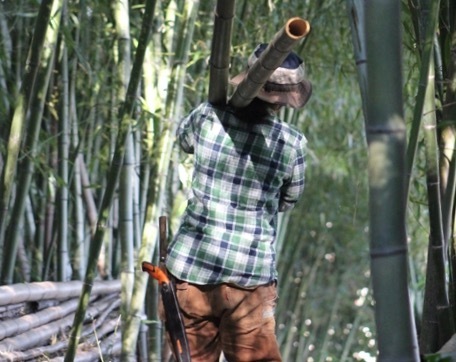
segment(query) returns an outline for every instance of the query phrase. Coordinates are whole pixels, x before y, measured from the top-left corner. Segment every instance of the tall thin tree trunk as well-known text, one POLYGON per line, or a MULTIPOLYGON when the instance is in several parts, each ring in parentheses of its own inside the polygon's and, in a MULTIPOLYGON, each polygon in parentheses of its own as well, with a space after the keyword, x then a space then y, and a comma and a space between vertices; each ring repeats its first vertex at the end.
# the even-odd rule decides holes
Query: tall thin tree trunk
POLYGON ((106 223, 108 218, 115 190, 117 186, 125 153, 125 145, 130 133, 131 125, 131 117, 134 107, 141 75, 141 70, 152 27, 151 26, 155 5, 155 0, 147 0, 146 6, 136 54, 124 103, 119 112, 119 131, 117 139, 115 153, 109 171, 107 179, 109 180, 101 204, 96 230, 91 241, 88 261, 84 283, 69 339, 68 351, 65 357, 66 362, 73 361, 74 359, 82 330, 82 326, 88 304, 93 282, 95 278, 97 261, 103 240, 106 223))
POLYGON ((350 22, 353 46, 360 90, 362 101, 364 119, 365 123, 367 119, 367 112, 366 108, 367 104, 367 72, 365 30, 364 28, 365 24, 364 6, 365 0, 346 0, 348 15, 350 22))
MULTIPOLYGON (((3 3, 0 3, 0 42, 2 49, 0 50, 0 54, 2 54, 0 65, 0 119, 6 119, 9 117, 10 107, 10 97, 8 97, 8 87, 6 78, 6 74, 11 68, 11 59, 12 47, 11 38, 6 19, 4 13, 3 3)), ((0 139, 6 138, 5 130, 0 130, 0 139)))
MULTIPOLYGON (((133 225, 133 193, 132 186, 133 176, 132 169, 134 157, 133 148, 133 135, 130 134, 127 141, 119 188, 119 219, 121 258, 121 267, 120 274, 122 282, 121 296, 122 302, 121 308, 123 321, 122 326, 123 334, 125 334, 126 322, 133 290, 134 276, 133 253, 134 240, 133 225)), ((113 9, 116 26, 117 37, 118 59, 117 74, 119 86, 117 98, 119 103, 125 99, 125 93, 127 89, 131 65, 130 59, 131 55, 130 45, 129 4, 128 0, 116 0, 113 5, 113 9)))
POLYGON ((367 108, 368 157, 371 267, 377 337, 379 354, 378 361, 419 361, 418 346, 414 320, 409 295, 407 273, 407 246, 405 226, 405 207, 406 203, 405 192, 405 141, 406 129, 403 117, 402 92, 402 83, 400 2, 393 0, 370 0, 365 2, 368 89, 367 108))
MULTIPOLYGON (((173 145, 173 141, 178 119, 180 118, 182 106, 184 85, 185 67, 179 66, 174 68, 173 74, 169 87, 167 106, 166 110, 170 115, 162 132, 159 151, 160 157, 157 173, 161 177, 157 177, 153 187, 157 191, 155 194, 155 199, 149 200, 150 204, 148 208, 146 219, 146 226, 144 230, 142 243, 138 253, 138 262, 150 260, 156 250, 157 232, 157 222, 166 199, 166 192, 169 168, 173 145)), ((137 338, 141 321, 138 317, 143 308, 147 286, 147 275, 144 273, 140 275, 136 275, 129 319, 125 334, 123 340, 123 359, 128 362, 131 358, 137 338)), ((180 59, 180 64, 187 64, 189 53, 196 17, 198 13, 199 4, 199 0, 194 0, 189 2, 185 2, 185 21, 181 28, 186 30, 185 36, 181 37, 176 45, 176 59, 180 59)))
MULTIPOLYGON (((62 87, 61 91, 60 110, 60 116, 58 120, 58 148, 59 152, 58 173, 59 178, 57 206, 58 210, 58 239, 57 243, 58 247, 57 268, 57 277, 59 281, 67 281, 71 276, 69 251, 68 244, 68 234, 69 198, 69 152, 70 142, 69 135, 70 131, 69 92, 69 80, 68 49, 64 37, 62 37, 61 81, 62 87)), ((62 18, 63 26, 67 28, 67 5, 63 4, 62 18)))
POLYGON ((10 131, 7 149, 7 155, 1 176, 0 199, 0 261, 3 257, 4 237, 9 218, 9 211, 10 199, 13 189, 17 166, 18 158, 23 139, 26 122, 27 113, 30 103, 34 97, 34 92, 35 82, 41 59, 41 54, 45 40, 46 33, 49 27, 49 21, 53 4, 53 0, 42 0, 39 12, 36 19, 33 39, 30 48, 30 55, 27 60, 26 69, 20 92, 16 101, 15 109, 10 131))
MULTIPOLYGON (((17 193, 12 212, 11 218, 18 221, 20 224, 24 213, 26 200, 32 179, 34 158, 37 152, 36 147, 41 126, 43 110, 51 73, 54 63, 55 48, 60 25, 61 11, 63 0, 59 0, 54 2, 51 12, 52 17, 47 29, 44 44, 45 49, 36 70, 37 74, 34 80, 35 85, 33 87, 37 92, 29 95, 33 98, 28 102, 30 110, 30 125, 27 131, 27 135, 25 143, 25 150, 22 150, 22 154, 26 155, 20 164, 20 170, 17 193)), ((19 241, 19 230, 14 223, 10 223, 7 231, 8 243, 5 244, 5 252, 3 256, 2 273, 2 282, 7 284, 12 282, 13 270, 16 258, 16 254, 19 241)))
POLYGON ((449 306, 449 299, 447 287, 446 265, 447 257, 443 231, 438 162, 438 153, 436 127, 436 114, 434 78, 434 63, 431 58, 429 66, 429 78, 427 84, 426 98, 423 117, 423 128, 426 150, 426 172, 429 207, 430 230, 424 301, 420 340, 420 348, 421 354, 435 352, 449 340, 454 331, 453 320, 449 306))
MULTIPOLYGON (((81 140, 78 133, 78 128, 79 122, 77 109, 76 88, 78 73, 78 60, 77 53, 74 52, 70 54, 70 71, 69 102, 70 134, 70 140, 72 152, 74 153, 72 157, 74 161, 73 170, 71 180, 71 186, 73 202, 73 206, 71 219, 74 226, 72 229, 71 238, 72 242, 71 249, 72 256, 71 260, 72 272, 72 279, 78 280, 82 280, 85 267, 85 232, 86 228, 85 221, 85 215, 86 211, 83 206, 83 196, 81 172, 83 159, 84 155, 81 149, 81 140)), ((74 39, 74 43, 80 46, 80 28, 79 26, 74 29, 75 34, 74 39)), ((81 14, 86 9, 81 4, 82 9, 81 14)), ((80 25, 85 28, 86 23, 80 25)))
POLYGON ((456 22, 453 3, 447 1, 442 3, 442 8, 440 12, 441 24, 439 31, 442 42, 442 47, 447 46, 445 63, 446 75, 444 84, 446 85, 442 108, 442 121, 440 125, 439 140, 441 154, 440 157, 440 172, 442 199, 442 208, 443 228, 445 240, 448 247, 450 279, 450 303, 453 307, 453 315, 456 315, 456 298, 455 294, 456 288, 456 263, 455 228, 456 224, 455 219, 456 170, 456 156, 455 152, 456 144, 456 128, 453 121, 456 117, 456 22))
MULTIPOLYGON (((440 0, 430 0, 432 8, 427 12, 427 20, 422 27, 416 25, 416 37, 420 40, 421 58, 421 64, 417 94, 413 114, 413 119, 406 154, 406 175, 407 179, 406 186, 406 195, 408 196, 416 152, 418 146, 419 132, 421 128, 424 103, 428 78, 429 65, 433 56, 433 43, 438 21, 439 8, 440 0)), ((410 8, 412 12, 413 4, 410 8)), ((417 18, 414 22, 418 23, 417 18)), ((416 9, 413 10, 416 14, 416 9)), ((426 17, 423 17, 423 21, 426 17)))

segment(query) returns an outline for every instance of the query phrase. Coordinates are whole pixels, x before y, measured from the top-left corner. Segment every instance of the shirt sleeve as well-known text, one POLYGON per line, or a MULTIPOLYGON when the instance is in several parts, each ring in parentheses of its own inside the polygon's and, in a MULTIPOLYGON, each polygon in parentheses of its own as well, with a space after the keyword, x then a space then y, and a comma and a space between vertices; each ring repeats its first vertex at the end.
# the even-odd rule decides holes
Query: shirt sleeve
POLYGON ((304 136, 301 139, 298 147, 296 147, 296 156, 290 180, 282 186, 279 203, 279 213, 287 210, 292 209, 299 199, 304 190, 305 182, 306 154, 307 156, 307 142, 304 136))
POLYGON ((194 153, 195 136, 194 131, 194 123, 196 116, 197 118, 197 113, 198 109, 195 109, 187 116, 181 120, 176 133, 179 144, 183 151, 190 154, 194 153))

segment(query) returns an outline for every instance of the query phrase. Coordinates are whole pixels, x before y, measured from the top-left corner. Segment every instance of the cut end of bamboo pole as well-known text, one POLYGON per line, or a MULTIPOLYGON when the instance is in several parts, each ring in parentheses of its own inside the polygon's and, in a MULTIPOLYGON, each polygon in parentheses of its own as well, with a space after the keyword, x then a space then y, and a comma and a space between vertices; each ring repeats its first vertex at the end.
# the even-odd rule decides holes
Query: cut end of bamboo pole
POLYGON ((295 39, 299 39, 305 37, 310 31, 310 23, 307 21, 301 18, 297 17, 294 17, 289 19, 285 25, 285 29, 286 33, 290 38, 295 39))
POLYGON ((274 71, 280 65, 290 52, 295 44, 309 33, 310 29, 309 22, 299 17, 293 17, 288 20, 283 27, 275 36, 258 60, 253 66, 249 68, 247 75, 237 87, 229 101, 232 106, 236 108, 241 108, 247 106, 256 96, 269 77, 274 71))

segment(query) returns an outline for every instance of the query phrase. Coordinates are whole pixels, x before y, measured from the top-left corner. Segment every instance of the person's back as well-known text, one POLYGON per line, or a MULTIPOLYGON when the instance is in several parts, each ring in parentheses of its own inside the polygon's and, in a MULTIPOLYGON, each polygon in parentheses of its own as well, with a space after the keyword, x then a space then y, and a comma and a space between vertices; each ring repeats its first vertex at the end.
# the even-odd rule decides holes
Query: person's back
POLYGON ((185 151, 194 154, 194 173, 192 181, 192 194, 167 260, 167 267, 177 278, 199 284, 233 283, 247 287, 266 283, 276 278, 274 243, 277 224, 277 213, 290 207, 297 201, 304 187, 304 176, 305 139, 303 135, 282 122, 274 114, 256 115, 257 119, 247 119, 230 108, 220 109, 206 103, 199 106, 181 123, 178 133, 179 142, 185 151), (187 262, 188 255, 194 255, 193 262, 187 262))
MULTIPOLYGON (((277 296, 277 281, 275 244, 278 213, 293 207, 303 192, 306 148, 306 141, 303 135, 278 119, 275 113, 284 105, 296 108, 303 107, 311 95, 311 85, 305 78, 302 60, 292 52, 271 76, 250 105, 243 109, 219 108, 204 102, 181 121, 177 134, 179 144, 184 151, 195 155, 190 197, 179 228, 169 246, 166 266, 176 285, 177 296, 190 348, 192 361, 217 361, 222 351, 228 361, 280 361, 281 357, 275 334, 274 312, 277 296)), ((262 43, 249 58, 249 67, 254 63, 265 47, 262 43)), ((235 86, 246 76, 245 71, 231 80, 235 86)))

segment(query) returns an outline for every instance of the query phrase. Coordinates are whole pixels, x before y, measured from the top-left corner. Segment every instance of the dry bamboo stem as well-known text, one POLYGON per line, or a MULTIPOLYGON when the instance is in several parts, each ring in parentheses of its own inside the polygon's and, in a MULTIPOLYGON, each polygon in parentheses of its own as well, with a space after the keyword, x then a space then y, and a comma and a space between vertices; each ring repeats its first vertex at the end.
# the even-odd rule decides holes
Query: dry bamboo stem
POLYGON ((39 312, 32 314, 28 314, 21 317, 0 322, 0 341, 8 337, 22 333, 38 326, 46 324, 57 319, 61 319, 63 318, 76 309, 77 304, 77 300, 73 299, 58 306, 47 308, 39 312))
POLYGON ((107 319, 109 314, 115 309, 119 307, 121 303, 120 299, 118 299, 111 301, 111 304, 110 304, 101 312, 93 323, 93 325, 86 327, 82 334, 82 338, 90 335, 94 328, 99 328, 103 325, 105 320, 107 319))
MULTIPOLYGON (((100 339, 109 334, 116 331, 119 326, 119 318, 112 319, 105 322, 104 321, 103 317, 99 316, 96 321, 96 325, 87 328, 82 332, 82 337, 88 337, 84 343, 80 344, 78 351, 78 356, 88 350, 87 345, 93 345, 95 337, 92 337, 92 333, 94 328, 96 329, 96 338, 100 339), (102 320, 105 323, 101 323, 102 320)), ((41 356, 49 356, 57 354, 59 351, 63 351, 67 346, 67 341, 63 340, 51 345, 40 347, 36 347, 23 352, 16 351, 2 354, 2 357, 18 361, 25 361, 40 357, 41 356)), ((112 309, 118 308, 120 304, 120 300, 117 300, 109 306, 107 310, 112 311, 112 309)), ((120 335, 117 335, 109 339, 111 343, 116 343, 120 339, 120 335)), ((120 354, 120 349, 116 352, 110 352, 113 354, 120 354)), ((103 350, 106 352, 108 348, 105 347, 103 350)), ((80 360, 77 357, 76 360, 80 360)), ((87 355, 92 355, 91 353, 87 355)))
MULTIPOLYGON (((55 336, 71 326, 74 317, 74 313, 68 316, 61 319, 30 330, 14 337, 4 339, 0 343, 0 357, 6 358, 6 355, 11 351, 23 351, 38 346, 43 343, 43 340, 49 340, 54 334, 55 336)), ((109 295, 90 307, 87 314, 91 316, 92 318, 99 315, 111 305, 113 296, 109 295)))
MULTIPOLYGON (((74 360, 74 362, 89 362, 98 361, 100 356, 100 350, 103 355, 114 356, 119 356, 121 352, 121 344, 120 335, 116 336, 115 340, 109 343, 105 343, 101 344, 100 348, 96 347, 89 351, 82 351, 78 350, 74 360)), ((62 362, 65 360, 60 357, 49 360, 49 362, 62 362)))
MULTIPOLYGON (((113 332, 114 331, 118 330, 118 331, 120 335, 120 318, 115 318, 117 319, 112 319, 105 322, 101 323, 97 326, 93 326, 93 330, 97 331, 96 332, 96 335, 91 333, 89 337, 84 341, 83 345, 92 345, 96 344, 97 340, 100 340, 105 336, 113 332)), ((120 306, 120 302, 117 306, 117 307, 120 306)))
MULTIPOLYGON (((3 286, 0 287, 0 306, 1 306, 31 301, 38 301, 46 299, 67 299, 79 296, 84 282, 78 281, 71 281, 69 282, 49 282, 25 283, 3 286)), ((108 294, 120 291, 120 280, 113 280, 111 281, 98 281, 94 283, 92 291, 93 295, 108 294)))

